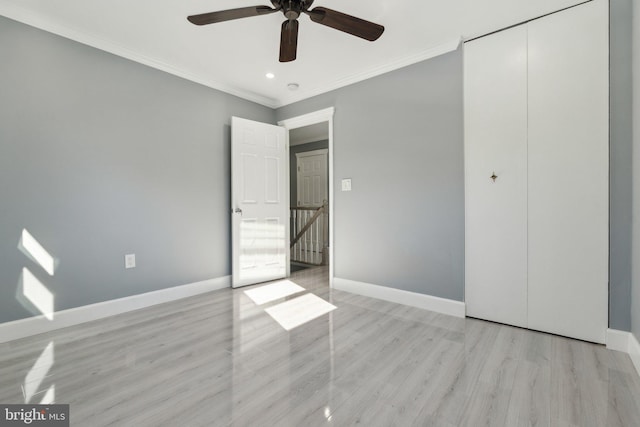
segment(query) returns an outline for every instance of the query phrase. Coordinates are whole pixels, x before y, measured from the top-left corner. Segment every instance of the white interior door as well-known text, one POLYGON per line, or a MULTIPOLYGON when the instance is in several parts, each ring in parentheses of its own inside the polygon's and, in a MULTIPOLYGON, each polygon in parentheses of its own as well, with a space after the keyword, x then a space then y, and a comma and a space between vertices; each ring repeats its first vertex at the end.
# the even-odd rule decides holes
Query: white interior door
POLYGON ((465 299, 469 316, 525 327, 527 325, 527 26, 521 26, 466 43, 464 49, 465 123, 465 299))
POLYGON ((307 206, 320 207, 328 198, 328 185, 327 174, 328 170, 327 155, 327 149, 300 153, 296 153, 297 167, 297 206, 307 206))
POLYGON ((530 328, 596 342, 604 343, 608 319, 608 46, 608 1, 598 0, 529 23, 529 322, 530 328))
POLYGON ((232 122, 231 154, 232 198, 232 286, 236 287, 258 283, 286 276, 288 229, 288 206, 287 177, 288 157, 285 140, 285 129, 281 127, 234 117, 232 122))

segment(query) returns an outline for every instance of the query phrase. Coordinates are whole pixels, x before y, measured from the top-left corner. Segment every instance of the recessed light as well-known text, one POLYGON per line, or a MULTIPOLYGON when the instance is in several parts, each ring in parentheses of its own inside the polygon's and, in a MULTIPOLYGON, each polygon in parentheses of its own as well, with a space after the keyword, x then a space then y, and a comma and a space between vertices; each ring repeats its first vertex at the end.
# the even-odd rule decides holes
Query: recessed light
POLYGON ((299 84, 295 83, 289 83, 288 85, 287 83, 287 88, 292 91, 294 91, 298 89, 299 88, 299 84))
POLYGON ((269 79, 271 79, 275 78, 275 75, 272 73, 266 73, 265 77, 269 79))

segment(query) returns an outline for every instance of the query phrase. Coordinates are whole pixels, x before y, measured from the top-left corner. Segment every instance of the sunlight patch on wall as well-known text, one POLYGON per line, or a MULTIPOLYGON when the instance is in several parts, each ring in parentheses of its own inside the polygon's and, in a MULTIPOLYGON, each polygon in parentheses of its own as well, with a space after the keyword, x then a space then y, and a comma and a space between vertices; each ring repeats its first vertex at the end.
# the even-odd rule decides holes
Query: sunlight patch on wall
POLYGON ((49 320, 54 320, 54 295, 27 268, 23 268, 22 273, 20 286, 18 288, 18 298, 27 309, 29 306, 23 303, 27 301, 49 320))
POLYGON ((302 296, 268 308, 264 310, 286 330, 289 331, 299 326, 330 312, 338 308, 313 294, 307 294, 302 296))
MULTIPOLYGON (((25 266, 20 277, 16 292, 16 299, 28 310, 36 315, 41 314, 51 322, 54 318, 54 294, 25 266)), ((54 363, 54 342, 50 341, 26 375, 22 387, 23 397, 27 405, 36 394, 43 394, 39 404, 54 404, 56 396, 55 384, 50 385, 46 391, 39 391, 44 381, 49 375, 54 363)), ((50 276, 54 276, 58 261, 25 229, 23 228, 17 248, 28 258, 37 264, 50 276)))
POLYGON ((55 267, 56 263, 54 257, 50 255, 48 251, 24 228, 22 231, 19 247, 22 252, 35 262, 39 264, 50 276, 53 276, 55 272, 55 267))

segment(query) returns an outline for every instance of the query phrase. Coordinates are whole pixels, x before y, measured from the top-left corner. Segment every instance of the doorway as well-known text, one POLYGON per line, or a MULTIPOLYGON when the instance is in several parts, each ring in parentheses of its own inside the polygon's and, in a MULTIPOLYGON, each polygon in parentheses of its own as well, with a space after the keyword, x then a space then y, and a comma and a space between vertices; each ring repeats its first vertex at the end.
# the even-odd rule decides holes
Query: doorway
POLYGON ((328 265, 329 261, 328 257, 329 237, 328 229, 329 225, 328 196, 329 192, 328 169, 328 122, 324 122, 290 130, 289 135, 290 188, 291 236, 290 258, 292 272, 313 266, 328 265))
POLYGON ((333 189, 331 184, 333 180, 333 107, 323 110, 277 122, 286 129, 289 149, 289 197, 291 217, 290 232, 289 273, 316 265, 328 265, 330 282, 333 275, 333 189))

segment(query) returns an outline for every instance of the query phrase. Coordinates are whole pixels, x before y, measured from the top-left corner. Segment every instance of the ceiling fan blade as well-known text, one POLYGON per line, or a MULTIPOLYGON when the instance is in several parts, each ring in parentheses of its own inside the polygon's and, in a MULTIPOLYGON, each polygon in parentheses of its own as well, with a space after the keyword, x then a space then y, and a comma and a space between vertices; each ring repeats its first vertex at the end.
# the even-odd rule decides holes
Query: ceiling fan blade
POLYGON ((267 6, 254 6, 250 7, 247 7, 214 12, 207 13, 189 16, 187 18, 190 22, 196 25, 204 25, 249 17, 251 17, 273 13, 279 11, 279 9, 273 9, 267 6))
POLYGON ((384 26, 349 15, 330 9, 322 7, 317 7, 312 10, 304 12, 308 14, 312 21, 350 34, 370 41, 374 41, 378 39, 384 31, 384 26))
POLYGON ((296 58, 297 47, 298 31, 299 24, 297 20, 288 20, 283 22, 281 32, 280 54, 279 59, 280 62, 287 62, 294 61, 296 58))

